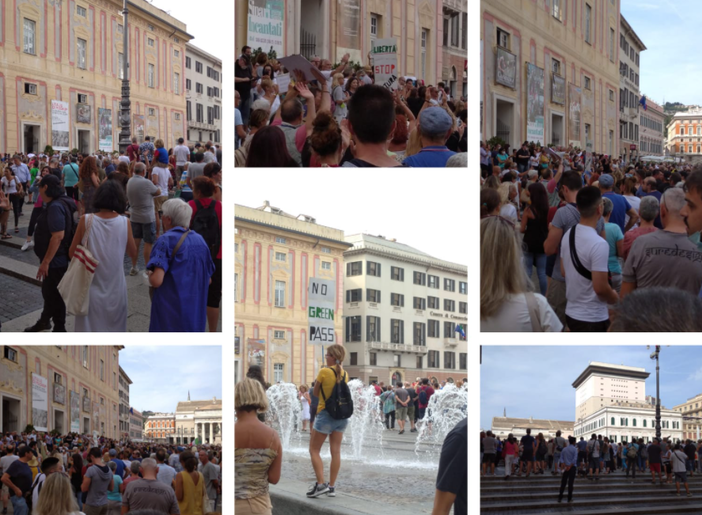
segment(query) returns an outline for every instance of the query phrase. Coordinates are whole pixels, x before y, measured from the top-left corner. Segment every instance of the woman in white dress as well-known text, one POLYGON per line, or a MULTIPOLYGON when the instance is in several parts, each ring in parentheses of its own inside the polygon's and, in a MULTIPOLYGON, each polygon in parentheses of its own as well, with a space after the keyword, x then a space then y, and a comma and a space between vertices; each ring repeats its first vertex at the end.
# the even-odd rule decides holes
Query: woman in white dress
POLYGON ((311 401, 309 396, 308 387, 304 384, 299 387, 299 398, 302 404, 302 431, 307 431, 307 425, 310 420, 310 403, 311 401))
POLYGON ((127 291, 124 267, 125 251, 133 261, 137 259, 137 249, 133 238, 131 226, 124 214, 127 203, 127 197, 123 187, 116 181, 106 181, 96 190, 93 202, 95 213, 85 215, 81 218, 68 255, 72 258, 79 243, 87 248, 98 262, 89 294, 89 313, 85 316, 76 316, 75 328, 76 332, 127 332, 127 291))

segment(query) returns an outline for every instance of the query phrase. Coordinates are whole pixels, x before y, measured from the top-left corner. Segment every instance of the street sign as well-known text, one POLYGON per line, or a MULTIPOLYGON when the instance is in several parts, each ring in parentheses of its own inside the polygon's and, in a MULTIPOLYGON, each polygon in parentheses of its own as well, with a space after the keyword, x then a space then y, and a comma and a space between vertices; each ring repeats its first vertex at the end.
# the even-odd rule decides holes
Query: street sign
POLYGON ((336 282, 332 280, 314 278, 310 278, 309 283, 308 296, 309 300, 308 313, 309 337, 309 343, 317 345, 331 345, 336 343, 334 330, 335 308, 336 282))

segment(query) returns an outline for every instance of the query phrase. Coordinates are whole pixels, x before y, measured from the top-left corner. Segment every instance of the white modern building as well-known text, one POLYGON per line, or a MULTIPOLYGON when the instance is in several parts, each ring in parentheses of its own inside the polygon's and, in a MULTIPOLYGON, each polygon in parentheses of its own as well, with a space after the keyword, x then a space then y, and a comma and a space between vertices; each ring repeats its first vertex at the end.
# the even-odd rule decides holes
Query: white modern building
MULTIPOLYGON (((627 441, 632 437, 641 438, 648 442, 656 435, 655 418, 655 406, 646 395, 645 381, 650 375, 644 368, 610 364, 599 362, 591 362, 572 385, 576 390, 575 424, 574 428, 575 436, 588 438, 593 433, 600 434, 616 442, 627 441)), ((661 437, 669 437, 674 441, 682 439, 682 418, 681 413, 661 407, 661 437)))
POLYGON ((386 382, 412 381, 419 377, 435 378, 439 381, 455 381, 466 377, 467 341, 456 330, 456 325, 461 323, 464 333, 467 322, 467 267, 439 259, 392 239, 364 234, 345 236, 346 242, 352 245, 344 254, 344 345, 347 351, 344 365, 350 376, 358 378, 367 383, 374 380, 386 382))
POLYGON ((222 400, 214 398, 210 400, 179 402, 176 409, 174 437, 177 443, 189 443, 198 440, 202 443, 221 444, 222 440, 222 400))
POLYGON ((640 155, 638 151, 639 139, 639 101, 641 97, 639 89, 640 54, 646 47, 622 15, 620 19, 620 50, 619 55, 620 63, 620 99, 619 103, 620 119, 620 155, 627 163, 632 161, 634 156, 640 155))
POLYGON ((187 140, 189 144, 199 143, 203 144, 208 141, 221 146, 222 122, 222 95, 221 91, 222 83, 222 63, 220 59, 188 43, 186 47, 185 65, 186 69, 186 100, 187 140))

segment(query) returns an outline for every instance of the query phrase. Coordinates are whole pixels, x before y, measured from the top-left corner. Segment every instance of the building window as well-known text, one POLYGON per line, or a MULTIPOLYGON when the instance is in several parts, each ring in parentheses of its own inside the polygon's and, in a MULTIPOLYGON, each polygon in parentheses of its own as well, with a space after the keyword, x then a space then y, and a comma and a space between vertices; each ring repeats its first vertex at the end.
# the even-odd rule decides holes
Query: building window
POLYGON ((147 45, 150 47, 154 47, 155 43, 154 39, 152 38, 147 38, 147 45))
POLYGON ((346 293, 346 301, 349 302, 360 302, 362 299, 362 289, 355 289, 351 290, 347 290, 346 293))
POLYGON ((274 366, 274 380, 276 383, 284 381, 283 380, 284 364, 279 363, 275 363, 274 366))
POLYGON ((418 346, 426 346, 426 324, 418 322, 413 322, 413 345, 418 346))
POLYGON ((401 355, 397 354, 393 355, 393 367, 401 367, 401 355))
POLYGON ((118 52, 118 64, 117 62, 118 70, 118 78, 121 80, 125 79, 124 78, 124 54, 120 52, 119 54, 118 52))
POLYGON ((86 69, 87 55, 86 57, 87 47, 87 41, 78 37, 77 42, 77 64, 78 68, 82 69, 86 69))
POLYGON ((425 310, 426 308, 426 299, 422 297, 414 297, 413 300, 413 305, 414 309, 421 310, 425 310))
POLYGON ((428 30, 422 28, 421 33, 421 67, 422 77, 426 77, 426 69, 427 47, 429 38, 428 35, 428 30))
POLYGON ((440 309, 440 299, 437 297, 428 296, 428 304, 430 309, 440 309))
POLYGON ((100 362, 100 367, 99 371, 100 375, 100 380, 103 381, 104 381, 104 360, 101 359, 100 362))
POLYGON ((430 350, 429 352, 428 350, 428 361, 427 368, 439 368, 440 366, 440 355, 439 351, 430 350))
POLYGON ((584 79, 584 85, 585 89, 590 90, 591 90, 591 80, 589 77, 585 76, 584 79))
POLYGON ((350 365, 354 366, 357 365, 357 359, 358 353, 356 352, 351 352, 350 355, 350 365))
POLYGON ((286 262, 286 254, 281 252, 276 252, 275 255, 275 260, 279 262, 286 262))
POLYGON ((357 262, 347 263, 347 274, 346 272, 347 277, 349 276, 353 276, 362 275, 362 263, 363 262, 359 261, 357 262))
MULTIPOLYGON (((204 122, 203 105, 199 103, 196 103, 196 121, 200 123, 204 122)), ((201 131, 200 133, 199 131, 199 140, 202 141, 201 131)))
POLYGON ((276 339, 280 340, 285 339, 285 331, 281 330, 275 330, 274 333, 274 339, 276 339))
POLYGON ((180 74, 176 72, 174 72, 173 81, 173 88, 174 94, 179 95, 180 93, 180 74))
POLYGON ((460 35, 459 24, 459 13, 452 11, 450 19, 450 34, 451 46, 457 48, 459 47, 459 39, 460 35))
POLYGON ((372 289, 370 289, 370 288, 366 290, 367 295, 366 296, 366 300, 369 302, 381 303, 381 294, 380 290, 372 289))
POLYGON ((117 27, 117 33, 119 34, 123 34, 123 26, 122 24, 118 24, 117 27))
POLYGON ((148 87, 153 88, 154 88, 155 80, 155 67, 154 65, 149 63, 148 66, 148 87))
POLYGON ((404 305, 404 295, 395 293, 391 293, 391 306, 403 307, 404 305))
POLYGON ((465 282, 461 281, 460 283, 459 281, 459 293, 464 295, 467 294, 467 282, 465 282))
POLYGON ((282 237, 277 237, 276 236, 275 241, 277 244, 281 244, 285 245, 286 243, 286 238, 282 237))
POLYGON ((352 317, 346 317, 346 342, 361 342, 361 316, 354 316, 352 317))
POLYGON ((88 354, 88 348, 87 346, 83 346, 83 357, 82 355, 83 361, 83 365, 85 368, 89 368, 88 365, 89 361, 88 354))
POLYGON ((378 37, 378 25, 379 27, 378 16, 375 14, 371 14, 370 21, 370 36, 371 42, 374 42, 378 37))
POLYGON ((4 358, 10 361, 17 363, 18 361, 18 354, 16 350, 8 346, 4 346, 4 358))
POLYGON ((416 356, 416 367, 419 371, 420 370, 423 368, 423 357, 421 356, 416 356))
POLYGON ((321 264, 322 271, 323 270, 331 270, 331 262, 326 261, 322 261, 321 264))
POLYGON ((444 321, 444 333, 443 337, 446 338, 455 338, 455 326, 453 322, 448 321, 444 321))
POLYGON ((202 74, 203 72, 203 65, 201 62, 197 61, 195 61, 196 68, 196 72, 202 74))
POLYGON ((440 331, 439 327, 440 325, 438 320, 429 320, 428 323, 428 335, 429 337, 438 338, 440 337, 440 331))
POLYGON ((24 19, 24 30, 23 37, 24 49, 24 53, 35 55, 36 53, 36 25, 35 21, 25 18, 24 19))
POLYGON ((76 6, 76 12, 77 16, 83 17, 87 17, 87 11, 85 7, 80 6, 76 6))
POLYGON ((467 369, 467 353, 459 353, 459 366, 460 370, 466 371, 467 369))
POLYGON ((180 54, 179 50, 175 49, 174 48, 173 54, 174 52, 174 58, 179 58, 180 54))
POLYGON ((448 299, 444 299, 444 311, 454 312, 455 310, 455 301, 453 300, 448 299))
POLYGON ((399 267, 393 267, 395 266, 391 267, 391 279, 393 280, 400 281, 404 281, 404 269, 399 267))
POLYGON ((444 290, 447 291, 451 292, 455 292, 455 280, 451 279, 445 278, 444 283, 444 290))
POLYGON ((428 287, 438 289, 439 287, 439 277, 437 276, 428 275, 428 287))
POLYGON ((185 62, 185 66, 187 69, 191 69, 191 57, 187 56, 186 55, 185 62))
POLYGON ((148 116, 152 117, 155 116, 156 112, 155 113, 155 108, 148 108, 148 116))
POLYGON ((37 95, 37 85, 32 83, 25 82, 24 85, 24 89, 26 94, 37 95))
POLYGON ((179 113, 174 113, 174 116, 176 121, 180 121, 181 119, 181 114, 179 113))
MULTIPOLYGON (((192 118, 192 105, 190 101, 186 101, 186 120, 191 122, 192 118)), ((189 79, 186 79, 186 83, 189 83, 189 79)), ((189 134, 188 135, 188 139, 190 139, 189 134)))
POLYGON ((467 302, 459 302, 459 313, 463 314, 467 314, 467 302))
POLYGON ((372 366, 376 366, 377 364, 377 353, 371 353, 373 352, 369 353, 370 359, 370 365, 372 366))
POLYGON ((553 74, 560 75, 561 75, 561 64, 559 60, 555 59, 552 58, 552 70, 553 74))
POLYGON ((614 62, 614 50, 615 30, 612 28, 610 28, 609 48, 610 60, 610 61, 614 62))
POLYGON ((562 19, 561 0, 553 0, 552 13, 553 17, 557 18, 559 21, 562 19))
POLYGON ((423 286, 426 285, 426 274, 421 272, 416 272, 416 270, 413 274, 413 284, 419 285, 423 286))
POLYGON ((285 282, 281 281, 275 281, 275 307, 279 307, 284 308, 285 306, 285 282))
POLYGON ((370 262, 371 261, 367 262, 367 269, 366 273, 370 276, 381 277, 381 267, 380 263, 370 262))
POLYGON ((455 369, 455 352, 449 351, 445 351, 444 354, 444 368, 449 369, 455 369))
POLYGON ((367 342, 379 342, 381 333, 380 328, 380 318, 372 316, 367 316, 367 342))
POLYGON ((404 324, 403 320, 391 319, 391 343, 404 344, 404 324))
POLYGON ((497 45, 505 49, 510 50, 510 34, 502 29, 497 27, 497 45))

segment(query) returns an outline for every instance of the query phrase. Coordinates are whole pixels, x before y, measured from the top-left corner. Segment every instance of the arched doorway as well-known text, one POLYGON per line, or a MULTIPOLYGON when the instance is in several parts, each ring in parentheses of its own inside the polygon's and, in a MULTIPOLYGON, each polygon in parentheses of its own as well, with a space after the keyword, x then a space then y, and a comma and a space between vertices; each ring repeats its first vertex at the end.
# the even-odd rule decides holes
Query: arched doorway
POLYGON ((395 385, 399 382, 402 382, 403 380, 402 373, 398 371, 396 371, 391 375, 392 384, 395 385))

